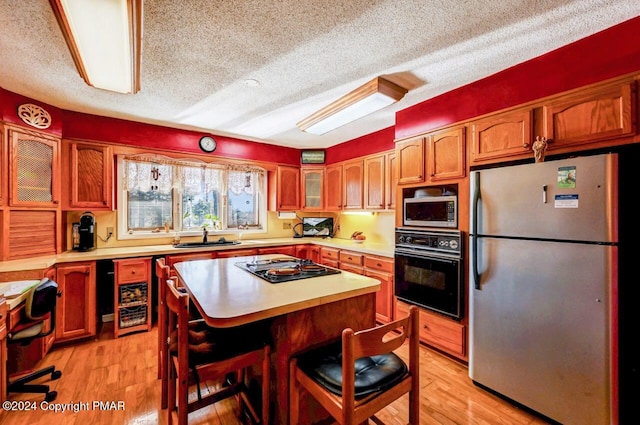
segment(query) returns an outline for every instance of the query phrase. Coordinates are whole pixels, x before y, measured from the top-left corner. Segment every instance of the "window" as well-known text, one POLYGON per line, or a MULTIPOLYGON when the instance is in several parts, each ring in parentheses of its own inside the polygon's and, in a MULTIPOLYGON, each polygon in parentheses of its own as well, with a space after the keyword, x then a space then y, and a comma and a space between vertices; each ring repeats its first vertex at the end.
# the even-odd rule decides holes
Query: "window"
POLYGON ((262 168, 227 164, 209 164, 156 157, 135 156, 118 158, 119 209, 118 218, 119 234, 127 238, 148 237, 154 234, 166 236, 165 229, 183 235, 200 234, 205 226, 208 231, 232 232, 247 231, 266 232, 266 172, 262 168))

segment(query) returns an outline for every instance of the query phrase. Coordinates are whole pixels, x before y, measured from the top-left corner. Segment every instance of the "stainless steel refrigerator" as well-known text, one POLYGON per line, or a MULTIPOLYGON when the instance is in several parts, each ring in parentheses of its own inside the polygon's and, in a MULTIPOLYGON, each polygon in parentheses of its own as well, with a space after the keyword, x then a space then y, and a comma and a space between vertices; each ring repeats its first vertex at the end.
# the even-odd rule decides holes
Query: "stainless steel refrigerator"
POLYGON ((618 237, 617 207, 618 191, 616 153, 473 171, 471 176, 470 271, 470 326, 469 375, 473 381, 565 425, 599 425, 616 423, 617 343, 615 339, 617 322, 617 271, 618 237))

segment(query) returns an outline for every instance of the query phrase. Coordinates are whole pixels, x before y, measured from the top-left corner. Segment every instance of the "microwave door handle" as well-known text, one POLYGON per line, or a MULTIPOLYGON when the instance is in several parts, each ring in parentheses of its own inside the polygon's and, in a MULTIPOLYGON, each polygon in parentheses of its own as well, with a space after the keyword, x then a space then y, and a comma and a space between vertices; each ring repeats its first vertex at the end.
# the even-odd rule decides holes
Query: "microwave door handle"
POLYGON ((471 228, 471 254, 472 270, 474 281, 474 286, 476 290, 481 290, 480 280, 481 276, 478 267, 478 218, 480 195, 480 173, 475 171, 474 176, 473 198, 472 205, 473 210, 471 228))

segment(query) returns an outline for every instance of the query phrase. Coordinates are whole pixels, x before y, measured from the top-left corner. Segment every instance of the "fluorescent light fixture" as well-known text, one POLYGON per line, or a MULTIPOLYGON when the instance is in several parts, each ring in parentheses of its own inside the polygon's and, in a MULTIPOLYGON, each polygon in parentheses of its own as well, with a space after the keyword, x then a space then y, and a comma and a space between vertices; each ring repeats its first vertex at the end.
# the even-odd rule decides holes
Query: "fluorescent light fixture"
POLYGON ((320 135, 379 110, 400 100, 407 93, 406 89, 382 77, 377 77, 362 86, 345 95, 296 124, 299 129, 312 134, 320 135))
POLYGON ((122 93, 137 93, 140 88, 140 64, 142 21, 142 0, 49 0, 79 73, 88 85, 102 89, 122 93))

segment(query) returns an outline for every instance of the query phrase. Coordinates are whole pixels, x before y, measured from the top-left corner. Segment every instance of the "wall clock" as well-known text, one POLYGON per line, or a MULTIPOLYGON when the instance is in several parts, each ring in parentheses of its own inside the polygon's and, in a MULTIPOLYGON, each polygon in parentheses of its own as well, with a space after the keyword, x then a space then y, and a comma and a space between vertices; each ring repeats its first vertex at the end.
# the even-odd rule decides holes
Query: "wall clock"
POLYGON ((199 147, 200 147, 202 151, 209 153, 214 152, 217 146, 216 142, 212 137, 208 136, 203 136, 199 141, 199 147))

